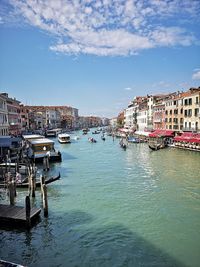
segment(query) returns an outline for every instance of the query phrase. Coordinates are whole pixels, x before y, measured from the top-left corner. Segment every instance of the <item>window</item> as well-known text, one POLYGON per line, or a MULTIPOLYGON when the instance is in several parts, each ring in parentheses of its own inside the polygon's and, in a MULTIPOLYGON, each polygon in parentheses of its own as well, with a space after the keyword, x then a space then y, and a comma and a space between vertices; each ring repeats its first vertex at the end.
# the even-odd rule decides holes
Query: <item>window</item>
POLYGON ((199 97, 197 95, 196 100, 196 104, 200 103, 199 102, 199 97))
POLYGON ((170 115, 172 115, 172 110, 170 110, 170 115))
POLYGON ((168 110, 167 111, 166 109, 165 114, 168 115, 168 110))
POLYGON ((189 109, 188 112, 188 116, 191 117, 192 115, 192 109, 189 109))
POLYGON ((188 105, 188 100, 186 98, 184 101, 184 105, 188 105))
POLYGON ((172 129, 172 125, 169 125, 169 129, 172 129))
POLYGON ((187 110, 184 111, 184 116, 187 117, 187 110))
POLYGON ((173 121, 172 120, 172 118, 169 118, 169 122, 173 121))
POLYGON ((196 108, 194 112, 194 116, 197 117, 199 112, 199 108, 196 108))
POLYGON ((189 122, 189 130, 191 127, 191 122, 189 122))
POLYGON ((168 119, 166 117, 165 120, 166 124, 168 121, 168 119))
POLYGON ((192 98, 189 98, 189 105, 192 105, 192 98))
POLYGON ((181 108, 180 113, 183 114, 183 108, 181 108))

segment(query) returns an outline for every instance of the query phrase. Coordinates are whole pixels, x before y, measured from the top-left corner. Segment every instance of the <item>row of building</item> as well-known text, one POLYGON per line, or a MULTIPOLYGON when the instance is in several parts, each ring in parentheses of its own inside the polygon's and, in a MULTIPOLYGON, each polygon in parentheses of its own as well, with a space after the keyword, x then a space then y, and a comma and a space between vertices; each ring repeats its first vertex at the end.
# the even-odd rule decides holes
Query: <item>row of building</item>
POLYGON ((89 127, 97 127, 109 124, 109 119, 92 116, 79 116, 78 109, 68 106, 31 106, 23 105, 21 102, 14 98, 9 97, 7 93, 0 93, 0 135, 19 135, 23 133, 23 132, 41 130, 56 128, 61 128, 70 130, 73 129, 79 129, 89 127))
MULTIPOLYGON (((124 128, 129 129, 133 131, 150 131, 160 129, 168 130, 172 130, 176 132, 187 131, 200 132, 200 87, 198 88, 191 88, 185 92, 176 92, 168 94, 151 95, 143 96, 138 96, 133 99, 123 113, 123 124, 124 128)), ((112 122, 116 124, 116 120, 112 122)), ((122 117, 122 114, 119 115, 122 117)))

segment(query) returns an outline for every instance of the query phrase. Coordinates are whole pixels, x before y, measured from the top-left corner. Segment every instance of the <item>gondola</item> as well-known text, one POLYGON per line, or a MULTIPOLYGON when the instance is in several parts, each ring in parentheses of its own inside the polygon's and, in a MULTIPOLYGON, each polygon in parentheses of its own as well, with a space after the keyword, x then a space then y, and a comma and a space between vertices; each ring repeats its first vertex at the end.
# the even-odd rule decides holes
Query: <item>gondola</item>
POLYGON ((160 149, 161 148, 160 145, 155 146, 149 145, 149 147, 151 150, 156 151, 160 149))
MULTIPOLYGON (((61 176, 59 171, 59 175, 54 177, 51 177, 46 180, 45 179, 45 183, 46 185, 54 182, 60 179, 61 176)), ((26 188, 30 185, 29 184, 28 182, 24 182, 20 183, 16 183, 16 187, 19 188, 26 188)), ((41 182, 37 180, 36 183, 36 187, 40 187, 41 186, 41 182)), ((6 183, 0 183, 0 188, 2 188, 6 186, 6 183)))

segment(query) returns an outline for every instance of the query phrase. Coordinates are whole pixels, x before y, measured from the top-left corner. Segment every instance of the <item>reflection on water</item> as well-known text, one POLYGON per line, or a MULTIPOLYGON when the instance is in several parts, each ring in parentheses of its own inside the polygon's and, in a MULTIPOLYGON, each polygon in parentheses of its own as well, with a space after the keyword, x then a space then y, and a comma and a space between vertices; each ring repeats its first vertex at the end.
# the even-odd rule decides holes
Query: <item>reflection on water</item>
MULTIPOLYGON (((44 219, 29 232, 0 230, 0 257, 31 266, 180 266, 198 266, 200 259, 199 252, 200 236, 200 154, 196 153, 174 149, 165 149, 157 151, 150 151, 147 144, 131 144, 126 151, 122 150, 118 144, 118 139, 113 142, 112 138, 107 137, 104 143, 99 136, 95 136, 98 142, 94 144, 89 143, 85 135, 80 140, 67 146, 56 143, 56 147, 63 153, 63 163, 53 163, 51 173, 61 172, 61 180, 48 186, 49 206, 49 219, 44 219)), ((18 203, 23 204, 25 192, 21 190, 18 194, 18 203)), ((32 204, 41 206, 40 192, 37 192, 36 199, 32 204)))

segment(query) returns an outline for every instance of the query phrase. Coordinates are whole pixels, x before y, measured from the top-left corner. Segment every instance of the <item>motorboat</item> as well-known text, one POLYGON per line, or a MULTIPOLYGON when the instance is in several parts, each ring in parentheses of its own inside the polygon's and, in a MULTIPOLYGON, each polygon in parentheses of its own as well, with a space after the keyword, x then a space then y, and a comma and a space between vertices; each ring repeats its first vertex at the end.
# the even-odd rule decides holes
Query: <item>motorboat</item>
POLYGON ((75 136, 74 135, 73 140, 79 140, 81 138, 79 136, 75 136))
POLYGON ((97 142, 94 138, 90 137, 89 139, 88 137, 88 141, 92 143, 96 143, 97 142))
POLYGON ((62 133, 58 134, 58 140, 59 142, 64 144, 65 143, 71 143, 70 136, 69 134, 65 133, 62 133))
POLYGON ((44 139, 39 139, 29 140, 28 143, 27 154, 28 158, 36 162, 43 161, 44 156, 49 158, 49 161, 61 161, 62 159, 60 151, 56 151, 54 147, 54 141, 46 138, 42 138, 44 139))
POLYGON ((54 137, 59 136, 57 135, 61 133, 61 129, 57 128, 59 129, 56 129, 46 130, 45 135, 45 137, 54 137))

